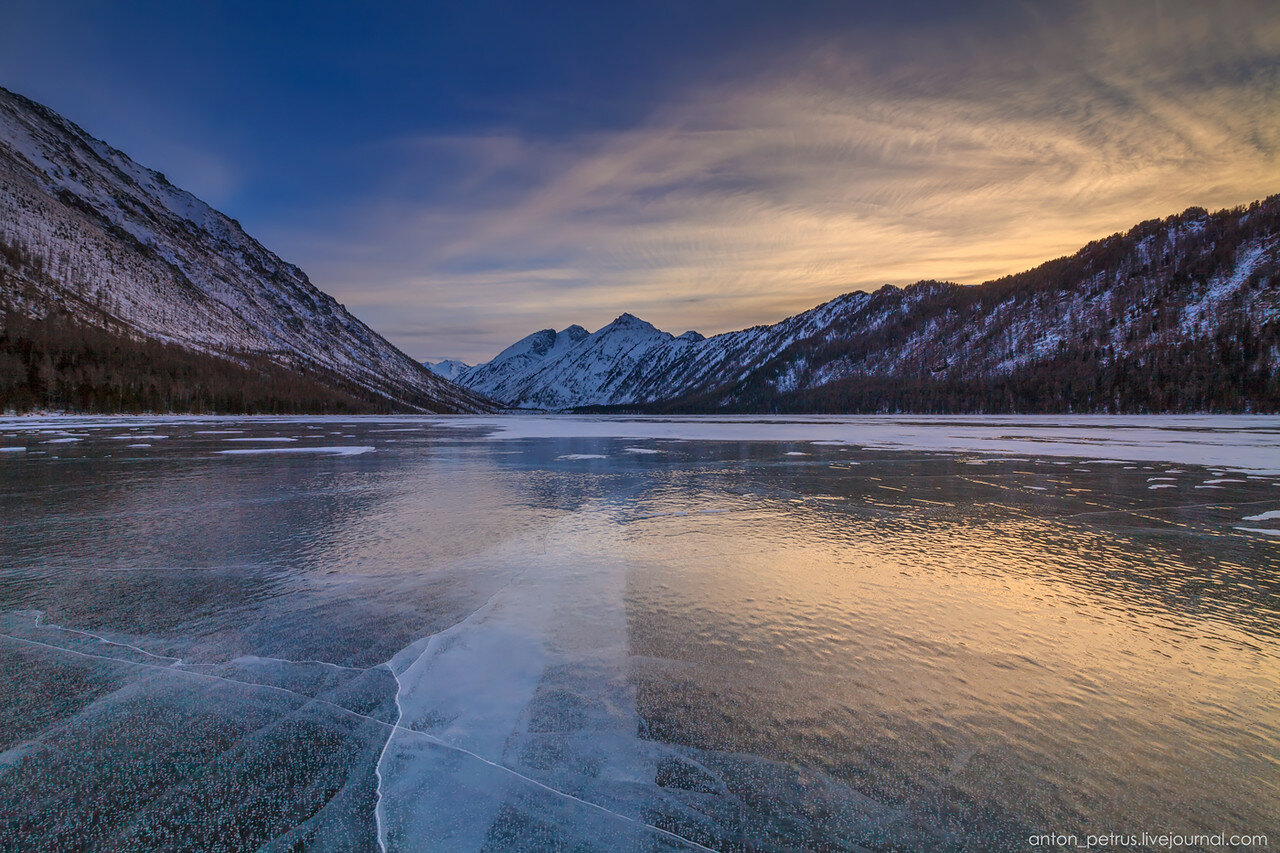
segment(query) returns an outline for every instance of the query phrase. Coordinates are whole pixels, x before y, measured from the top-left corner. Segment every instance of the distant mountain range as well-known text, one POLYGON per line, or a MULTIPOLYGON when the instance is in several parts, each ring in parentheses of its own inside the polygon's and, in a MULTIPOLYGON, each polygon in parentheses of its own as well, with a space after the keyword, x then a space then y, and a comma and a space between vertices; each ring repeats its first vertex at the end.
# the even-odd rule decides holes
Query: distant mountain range
POLYGON ((847 294, 778 323, 707 337, 691 331, 675 337, 627 313, 592 334, 579 326, 534 332, 486 363, 469 368, 452 361, 447 375, 474 391, 517 408, 678 412, 1047 412, 1280 411, 1280 195, 1244 207, 1211 214, 1197 207, 1163 220, 1151 220, 1026 272, 974 286, 934 281, 847 294))
POLYGON ((38 408, 108 411, 381 411, 468 412, 492 410, 492 403, 433 374, 356 319, 331 297, 316 289, 299 268, 280 259, 244 232, 240 225, 45 107, 0 88, 0 410, 38 408))

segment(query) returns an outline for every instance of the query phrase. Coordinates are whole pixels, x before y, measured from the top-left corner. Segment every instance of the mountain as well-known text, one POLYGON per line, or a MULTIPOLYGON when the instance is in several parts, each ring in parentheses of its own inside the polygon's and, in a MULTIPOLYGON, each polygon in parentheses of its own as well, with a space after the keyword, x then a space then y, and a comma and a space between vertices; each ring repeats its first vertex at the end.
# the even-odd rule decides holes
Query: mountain
POLYGON ((0 396, 0 409, 38 407, 109 410, 334 411, 486 411, 492 403, 435 375, 383 339, 310 283, 303 271, 266 250, 234 221, 45 107, 0 88, 0 396))
POLYGON ((1213 215, 1197 207, 1163 220, 1152 220, 1026 272, 974 286, 934 281, 848 294, 775 324, 705 338, 693 332, 676 337, 626 313, 594 334, 578 330, 562 344, 551 330, 541 331, 458 377, 462 384, 515 407, 562 409, 617 407, 668 412, 865 412, 888 411, 955 412, 1280 411, 1280 195, 1213 215))
POLYGON ((626 312, 611 323, 592 334, 577 324, 557 333, 549 329, 532 334, 503 351, 491 361, 471 368, 459 377, 459 383, 518 408, 559 409, 653 402, 679 396, 691 389, 714 386, 732 377, 737 366, 763 360, 768 354, 781 348, 791 338, 812 330, 818 323, 804 314, 773 326, 722 335, 709 339, 691 331, 678 336, 665 332, 626 312))
POLYGON ((466 371, 472 366, 455 359, 445 359, 435 362, 422 362, 423 366, 438 376, 450 381, 455 382, 466 371))

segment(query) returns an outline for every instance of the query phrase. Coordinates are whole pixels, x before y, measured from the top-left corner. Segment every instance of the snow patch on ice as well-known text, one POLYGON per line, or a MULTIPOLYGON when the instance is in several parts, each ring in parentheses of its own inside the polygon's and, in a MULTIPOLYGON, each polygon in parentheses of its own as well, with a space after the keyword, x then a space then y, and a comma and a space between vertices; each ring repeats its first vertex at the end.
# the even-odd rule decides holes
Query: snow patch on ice
POLYGON ((1242 531, 1270 536, 1280 536, 1280 529, 1257 528, 1237 526, 1234 529, 1242 531))
POLYGON ((1242 521, 1261 521, 1275 519, 1280 519, 1280 511, 1273 510, 1250 516, 1244 517, 1242 521))
POLYGON ((306 454, 310 453, 343 456, 352 456, 374 451, 374 446, 319 446, 317 447, 293 447, 285 448, 281 447, 236 449, 217 451, 220 455, 250 455, 273 454, 306 454))

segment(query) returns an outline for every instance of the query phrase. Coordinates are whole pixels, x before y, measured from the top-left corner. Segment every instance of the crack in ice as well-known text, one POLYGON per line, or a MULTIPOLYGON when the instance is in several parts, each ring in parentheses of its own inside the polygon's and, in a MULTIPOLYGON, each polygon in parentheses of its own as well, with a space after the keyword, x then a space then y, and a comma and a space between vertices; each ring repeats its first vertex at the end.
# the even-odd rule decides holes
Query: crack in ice
MULTIPOLYGON (((463 747, 448 742, 428 733, 401 726, 398 718, 396 723, 390 723, 330 701, 274 685, 243 681, 210 673, 203 673, 183 668, 175 669, 173 665, 165 666, 95 654, 7 634, 0 633, 0 638, 83 657, 199 678, 214 680, 245 687, 281 693, 304 700, 294 713, 310 704, 324 705, 346 715, 367 721, 388 729, 388 738, 378 762, 379 766, 392 736, 399 732, 422 738, 436 746, 473 758, 491 767, 538 788, 640 827, 646 828, 672 840, 688 845, 694 849, 719 853, 715 849, 633 817, 620 813, 551 786, 500 763, 491 760, 463 747)), ((381 772, 375 765, 375 773, 379 781, 379 806, 375 808, 375 822, 380 850, 386 850, 378 813, 381 801, 381 772)), ((430 641, 467 622, 492 602, 492 598, 460 622, 424 638, 430 641)), ((378 666, 387 668, 399 686, 399 680, 388 662, 378 666)))
POLYGON ((42 625, 43 611, 37 611, 34 624, 37 627, 43 627, 64 632, 90 637, 106 644, 129 649, 152 658, 170 661, 169 667, 177 667, 183 664, 182 658, 156 654, 131 644, 111 640, 99 635, 89 632, 46 623, 42 625))

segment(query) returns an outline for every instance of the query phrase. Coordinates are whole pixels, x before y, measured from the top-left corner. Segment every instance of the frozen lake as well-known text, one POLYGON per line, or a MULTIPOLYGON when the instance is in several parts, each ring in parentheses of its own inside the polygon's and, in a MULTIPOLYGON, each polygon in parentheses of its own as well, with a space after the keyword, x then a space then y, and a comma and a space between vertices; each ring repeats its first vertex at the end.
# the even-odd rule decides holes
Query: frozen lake
POLYGON ((1027 850, 1038 833, 1280 833, 1280 417, 1088 418, 523 418, 0 418, 0 849, 529 850, 1027 850))

